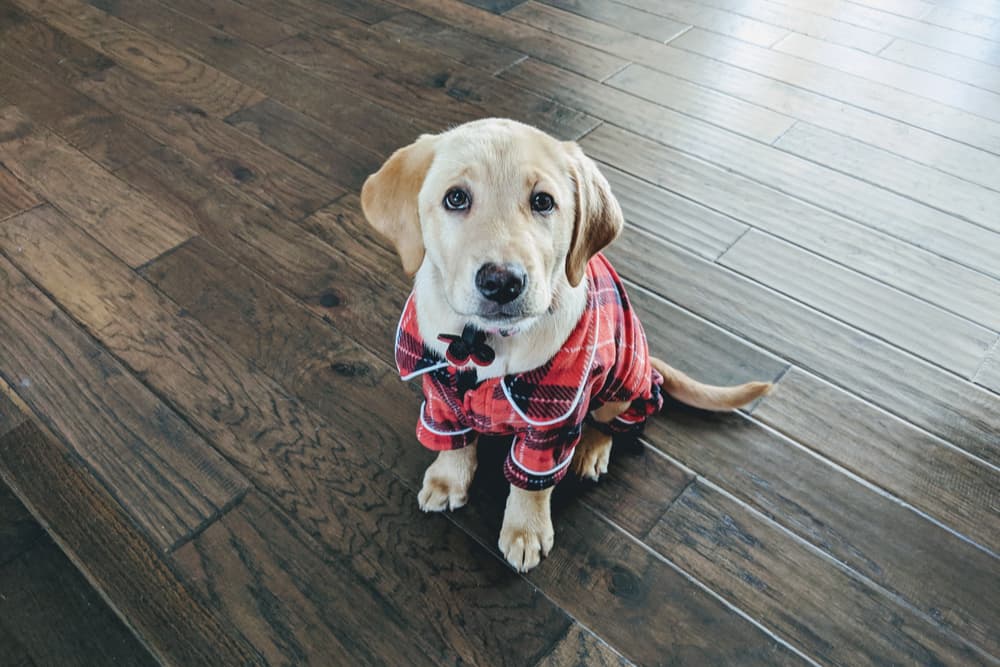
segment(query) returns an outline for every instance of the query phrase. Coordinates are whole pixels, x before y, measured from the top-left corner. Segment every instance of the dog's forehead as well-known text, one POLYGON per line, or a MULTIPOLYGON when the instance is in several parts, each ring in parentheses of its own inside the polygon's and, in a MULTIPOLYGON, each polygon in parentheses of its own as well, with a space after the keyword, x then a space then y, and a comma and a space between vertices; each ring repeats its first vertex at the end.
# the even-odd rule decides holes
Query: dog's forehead
POLYGON ((460 126, 442 135, 438 155, 441 159, 434 166, 469 177, 501 177, 516 178, 528 170, 547 171, 563 168, 564 153, 559 142, 535 128, 517 123, 479 122, 460 126))

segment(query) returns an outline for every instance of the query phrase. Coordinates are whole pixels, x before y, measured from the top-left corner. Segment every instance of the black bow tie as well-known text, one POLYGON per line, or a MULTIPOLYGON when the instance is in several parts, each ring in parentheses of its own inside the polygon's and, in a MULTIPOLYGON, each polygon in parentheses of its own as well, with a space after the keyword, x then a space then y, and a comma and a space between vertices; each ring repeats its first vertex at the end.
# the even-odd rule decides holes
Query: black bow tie
POLYGON ((495 360, 495 352, 485 341, 488 334, 475 328, 471 323, 464 327, 462 335, 448 334, 438 334, 438 340, 449 343, 446 353, 447 360, 454 365, 459 366, 464 365, 471 358, 476 365, 487 366, 495 360))

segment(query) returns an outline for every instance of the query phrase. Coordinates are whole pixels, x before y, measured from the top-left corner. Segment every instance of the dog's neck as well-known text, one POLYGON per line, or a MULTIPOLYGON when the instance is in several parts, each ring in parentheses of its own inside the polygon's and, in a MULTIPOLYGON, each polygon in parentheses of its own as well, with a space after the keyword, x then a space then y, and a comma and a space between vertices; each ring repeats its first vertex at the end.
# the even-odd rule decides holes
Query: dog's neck
MULTIPOLYGON (((583 314, 587 300, 587 281, 583 280, 577 287, 571 287, 564 277, 556 287, 551 308, 547 312, 508 335, 490 334, 486 340, 495 353, 495 360, 486 367, 469 364, 468 368, 476 370, 479 380, 526 372, 544 364, 556 354, 570 335, 583 314)), ((449 344, 438 339, 439 334, 461 333, 468 323, 468 319, 454 312, 440 292, 441 280, 434 267, 426 261, 415 277, 415 299, 418 328, 426 346, 443 358, 449 344)))

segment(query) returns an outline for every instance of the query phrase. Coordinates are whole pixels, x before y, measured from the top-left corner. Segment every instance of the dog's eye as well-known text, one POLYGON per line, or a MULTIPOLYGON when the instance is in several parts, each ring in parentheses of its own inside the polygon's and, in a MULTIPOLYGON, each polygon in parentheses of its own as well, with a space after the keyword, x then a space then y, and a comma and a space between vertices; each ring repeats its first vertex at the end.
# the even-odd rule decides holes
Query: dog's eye
POLYGON ((469 208, 471 202, 469 194, 464 190, 460 188, 453 188, 446 193, 443 202, 445 208, 449 210, 464 210, 469 208))
POLYGON ((552 212, 555 207, 554 199, 548 193, 540 192, 533 195, 531 201, 531 207, 533 211, 544 214, 552 212))

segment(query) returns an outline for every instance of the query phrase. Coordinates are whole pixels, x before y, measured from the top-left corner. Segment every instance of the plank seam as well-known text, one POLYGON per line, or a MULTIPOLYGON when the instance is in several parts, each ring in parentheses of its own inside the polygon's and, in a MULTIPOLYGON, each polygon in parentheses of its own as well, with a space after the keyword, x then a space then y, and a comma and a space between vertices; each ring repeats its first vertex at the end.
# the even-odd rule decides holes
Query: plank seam
POLYGON ((1000 334, 998 334, 997 338, 992 345, 987 351, 984 357, 981 361, 971 380, 974 383, 978 383, 978 380, 986 366, 987 362, 989 362, 1000 349, 1000 334))

